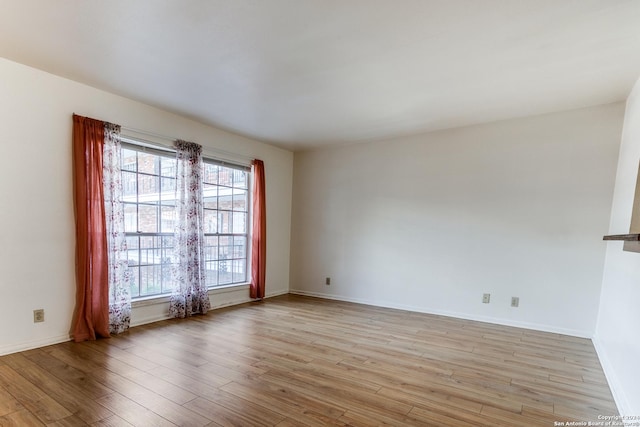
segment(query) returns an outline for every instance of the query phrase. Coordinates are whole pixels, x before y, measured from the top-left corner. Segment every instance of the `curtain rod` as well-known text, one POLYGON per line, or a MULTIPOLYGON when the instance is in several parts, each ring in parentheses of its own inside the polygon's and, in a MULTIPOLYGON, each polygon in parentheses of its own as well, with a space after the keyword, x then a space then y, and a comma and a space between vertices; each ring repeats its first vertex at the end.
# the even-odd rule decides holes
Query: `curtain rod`
MULTIPOLYGON (((139 129, 123 126, 121 126, 121 130, 124 131, 123 139, 128 137, 135 141, 136 140, 148 144, 153 148, 157 148, 170 151, 175 151, 173 144, 176 140, 181 140, 182 138, 167 136, 139 129), (144 135, 169 142, 165 144, 137 137, 136 135, 132 135, 129 133, 144 135)), ((203 148, 203 154, 210 152, 215 156, 230 156, 230 158, 223 158, 219 160, 226 160, 233 163, 243 160, 250 166, 255 157, 253 157, 207 146, 201 144, 203 148)))

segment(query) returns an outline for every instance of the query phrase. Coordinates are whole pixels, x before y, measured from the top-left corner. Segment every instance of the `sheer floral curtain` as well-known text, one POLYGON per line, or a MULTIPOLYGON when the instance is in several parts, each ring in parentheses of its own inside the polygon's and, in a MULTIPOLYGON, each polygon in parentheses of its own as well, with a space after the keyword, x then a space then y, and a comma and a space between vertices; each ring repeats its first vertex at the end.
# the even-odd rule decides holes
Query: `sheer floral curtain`
POLYGON ((204 218, 202 178, 203 172, 202 147, 194 143, 183 141, 176 141, 177 161, 177 173, 176 194, 177 198, 174 252, 174 277, 175 287, 170 300, 170 314, 174 317, 186 317, 198 313, 204 314, 211 308, 205 278, 204 239, 203 216, 204 218))
POLYGON ((103 179, 106 231, 108 254, 109 302, 109 320, 110 332, 116 334, 123 332, 129 328, 131 315, 131 297, 130 292, 132 277, 128 264, 123 204, 122 199, 123 192, 122 188, 121 159, 120 126, 109 123, 105 123, 103 166, 103 179))

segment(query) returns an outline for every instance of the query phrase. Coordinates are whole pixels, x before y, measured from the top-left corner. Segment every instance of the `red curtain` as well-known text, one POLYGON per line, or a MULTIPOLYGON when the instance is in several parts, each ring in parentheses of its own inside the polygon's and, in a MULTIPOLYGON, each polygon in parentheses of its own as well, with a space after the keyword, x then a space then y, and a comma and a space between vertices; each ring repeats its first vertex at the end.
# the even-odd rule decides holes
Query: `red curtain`
POLYGON ((103 166, 104 122, 80 116, 73 115, 73 172, 76 233, 76 307, 73 319, 71 332, 75 341, 94 340, 99 336, 109 337, 109 314, 108 263, 102 170, 103 166))
POLYGON ((252 251, 251 264, 252 280, 250 288, 250 297, 256 299, 262 299, 265 295, 266 252, 266 215, 265 192, 265 180, 264 163, 260 160, 253 160, 254 175, 253 198, 253 219, 252 242, 252 251))

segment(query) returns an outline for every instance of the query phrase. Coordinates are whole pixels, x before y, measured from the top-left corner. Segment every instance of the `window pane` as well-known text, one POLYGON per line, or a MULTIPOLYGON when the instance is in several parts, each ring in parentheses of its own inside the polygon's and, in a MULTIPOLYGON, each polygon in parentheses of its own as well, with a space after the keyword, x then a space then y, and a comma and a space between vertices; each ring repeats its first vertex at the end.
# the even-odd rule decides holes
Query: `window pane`
POLYGON ((176 169, 177 162, 175 158, 171 158, 159 156, 160 158, 160 163, 161 167, 160 170, 160 174, 165 177, 171 177, 176 178, 176 173, 177 167, 176 169))
POLYGON ((232 260, 221 259, 218 263, 219 264, 218 279, 218 285, 229 284, 232 282, 232 276, 231 267, 232 260))
POLYGON ((218 166, 213 164, 205 163, 204 166, 204 174, 203 181, 204 183, 213 184, 217 184, 218 182, 218 166))
POLYGON ((158 232, 158 209, 157 205, 138 204, 138 210, 139 222, 137 231, 142 232, 149 233, 153 233, 158 232))
POLYGON ((148 266, 140 266, 140 295, 143 296, 158 294, 162 292, 161 283, 161 265, 152 265, 148 266))
POLYGON ((127 236, 126 238, 128 262, 129 266, 134 266, 139 264, 139 237, 135 236, 127 236))
POLYGON ((218 237, 214 236, 205 236, 205 261, 215 260, 219 259, 218 258, 218 237))
POLYGON ((209 209, 217 209, 218 207, 217 197, 218 193, 217 186, 213 185, 205 184, 203 190, 204 208, 209 209))
POLYGON ((226 234, 231 233, 231 212, 221 211, 217 211, 218 213, 218 233, 226 234))
POLYGON ((229 259, 233 257, 233 237, 229 236, 221 236, 219 239, 219 251, 218 260, 224 260, 229 259))
POLYGON ((138 152, 138 172, 159 175, 159 156, 152 153, 138 152))
POLYGON ((138 266, 131 266, 130 264, 129 268, 132 275, 131 280, 131 296, 134 297, 139 297, 140 295, 139 282, 139 277, 140 271, 138 266))
POLYGON ((172 250, 173 251, 175 239, 173 235, 170 235, 166 236, 159 236, 161 246, 163 249, 163 256, 167 257, 171 257, 173 254, 172 250))
POLYGON ((159 200, 158 176, 142 175, 138 175, 138 186, 139 202, 151 202, 159 200))
POLYGON ((235 258, 245 258, 246 256, 246 237, 234 237, 233 240, 234 244, 233 245, 233 250, 232 257, 235 258))
POLYGON ((234 283, 244 282, 246 279, 246 275, 245 260, 244 259, 240 260, 232 260, 232 279, 234 283))
POLYGON ((217 197, 205 197, 203 200, 205 209, 210 209, 214 210, 218 208, 217 197))
POLYGON ((131 296, 136 297, 140 295, 139 286, 139 270, 138 266, 139 262, 139 238, 136 236, 126 236, 128 265, 131 275, 131 296))
POLYGON ((233 204, 232 209, 235 211, 242 211, 247 212, 247 190, 242 190, 234 189, 233 198, 233 204))
POLYGON ((204 233, 217 233, 218 219, 218 214, 216 210, 212 210, 204 209, 204 233))
POLYGON ((176 196, 175 191, 176 193, 176 179, 172 178, 161 178, 161 200, 175 200, 176 196))
POLYGON ((125 228, 125 232, 132 232, 134 233, 138 231, 137 222, 137 204, 124 203, 124 210, 125 228))
POLYGON ((166 292, 170 292, 172 288, 171 284, 173 279, 173 265, 171 262, 171 258, 165 255, 162 259, 160 270, 161 270, 161 292, 165 293, 166 292))
POLYGON ((135 173, 124 171, 122 171, 123 200, 123 201, 128 202, 137 202, 137 176, 135 173))
POLYGON ((124 171, 131 171, 135 172, 137 170, 136 163, 137 156, 137 152, 132 150, 122 148, 122 158, 121 169, 124 171))
POLYGON ((246 171, 242 170, 234 170, 233 173, 233 183, 234 187, 246 189, 247 187, 247 175, 246 171))
POLYGON ((147 265, 156 263, 154 254, 156 247, 155 236, 140 236, 139 240, 140 248, 140 265, 147 265))
POLYGON ((233 184, 233 169, 228 168, 220 166, 219 169, 218 180, 218 184, 221 185, 231 187, 233 184))
POLYGON ((206 261, 205 264, 205 273, 206 283, 208 287, 214 286, 218 286, 218 261, 206 261))
POLYGON ((246 216, 247 214, 243 212, 233 212, 233 216, 232 227, 233 225, 232 233, 237 234, 242 234, 246 232, 246 216))
POLYGON ((222 210, 232 210, 233 202, 233 196, 232 189, 221 187, 219 189, 218 208, 222 210))
POLYGON ((218 261, 214 261, 218 259, 218 236, 205 236, 205 274, 206 282, 207 286, 216 286, 218 283, 218 261))
POLYGON ((175 206, 170 205, 166 205, 162 204, 161 207, 161 232, 165 232, 170 233, 174 232, 175 228, 175 210, 176 210, 175 206))

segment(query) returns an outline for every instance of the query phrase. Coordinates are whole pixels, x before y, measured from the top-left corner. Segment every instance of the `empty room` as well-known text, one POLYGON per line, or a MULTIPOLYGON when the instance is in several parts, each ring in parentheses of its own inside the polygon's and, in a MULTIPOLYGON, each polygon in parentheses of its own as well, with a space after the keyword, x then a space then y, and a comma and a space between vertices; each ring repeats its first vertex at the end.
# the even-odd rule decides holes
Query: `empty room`
POLYGON ((635 0, 113 0, 0 0, 0 426, 640 426, 640 2, 635 0))

